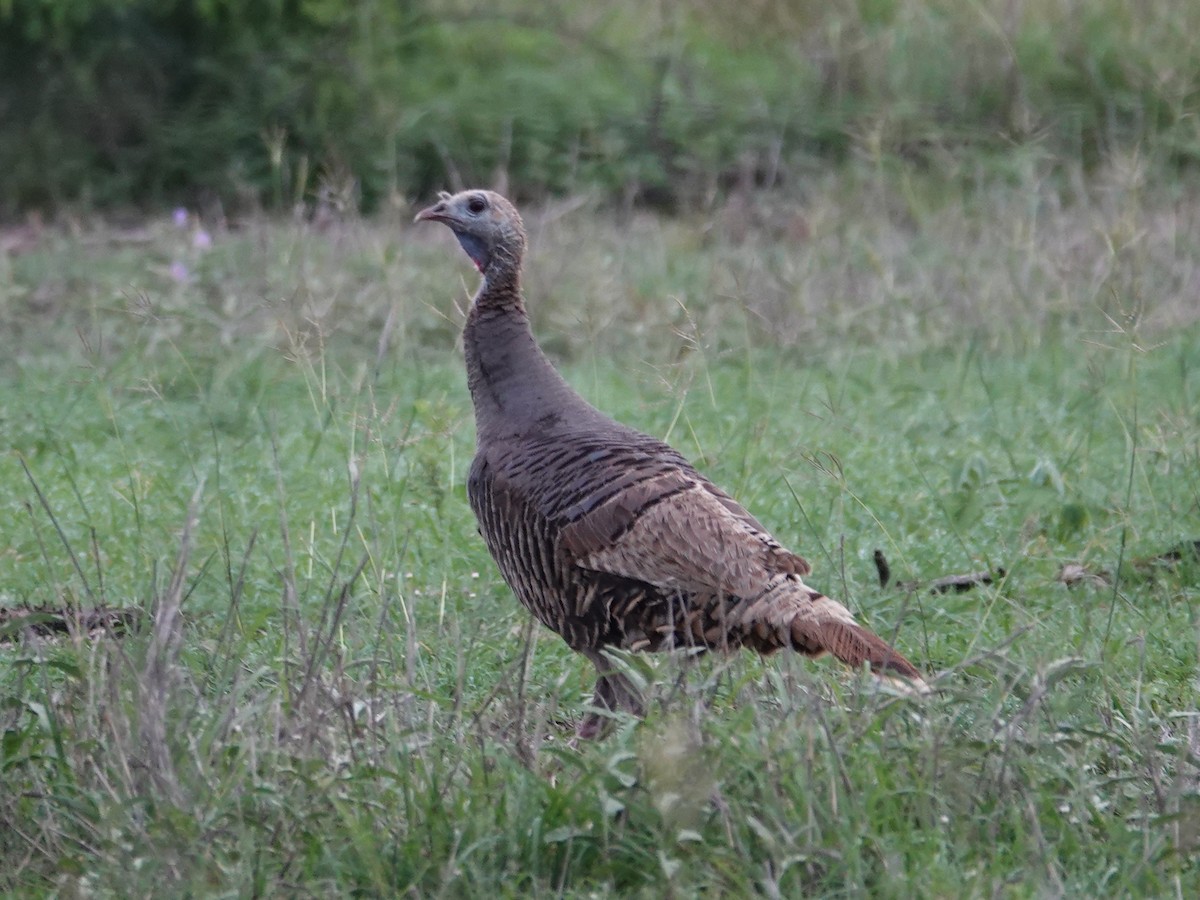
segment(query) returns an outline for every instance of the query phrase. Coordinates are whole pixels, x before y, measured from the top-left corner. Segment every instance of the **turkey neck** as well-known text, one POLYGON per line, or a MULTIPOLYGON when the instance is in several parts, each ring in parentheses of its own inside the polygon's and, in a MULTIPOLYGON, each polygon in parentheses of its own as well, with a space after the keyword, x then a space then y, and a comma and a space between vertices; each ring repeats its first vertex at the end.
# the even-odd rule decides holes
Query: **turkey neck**
POLYGON ((516 278, 495 278, 489 273, 473 302, 464 330, 464 351, 470 391, 475 409, 477 440, 553 431, 565 419, 589 418, 593 411, 559 375, 536 342, 516 278))

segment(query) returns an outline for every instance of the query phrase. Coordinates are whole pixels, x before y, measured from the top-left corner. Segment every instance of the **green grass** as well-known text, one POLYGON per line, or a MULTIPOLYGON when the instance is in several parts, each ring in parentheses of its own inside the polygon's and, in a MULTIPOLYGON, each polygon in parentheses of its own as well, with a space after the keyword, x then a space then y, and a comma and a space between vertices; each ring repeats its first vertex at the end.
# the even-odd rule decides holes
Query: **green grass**
POLYGON ((462 486, 473 445, 469 403, 454 340, 470 276, 449 236, 383 222, 347 222, 328 231, 265 221, 218 233, 207 253, 162 222, 132 233, 101 225, 48 235, 32 254, 0 258, 0 320, 15 338, 0 365, 0 424, 10 450, 0 460, 0 597, 5 604, 135 606, 149 613, 143 628, 124 638, 41 640, 15 632, 0 650, 0 887, 13 894, 630 895, 1194 895, 1200 887, 1200 723, 1196 706, 1199 566, 1137 567, 1133 563, 1200 534, 1200 341, 1195 308, 1197 189, 1131 176, 1053 187, 1018 174, 965 183, 867 167, 813 177, 804 195, 705 220, 611 222, 586 209, 533 210, 529 292, 536 325, 573 383, 604 409, 674 443, 817 567, 813 578, 938 678, 939 694, 920 702, 883 693, 834 664, 789 658, 629 659, 656 699, 647 718, 575 753, 564 744, 590 691, 590 668, 549 633, 532 630, 477 538, 462 486), (902 580, 1002 566, 1005 578, 971 593, 943 595, 879 588, 871 558, 878 547, 902 580), (1064 587, 1055 577, 1067 561, 1118 574, 1116 584, 1064 587), (191 267, 187 285, 166 276, 172 259, 191 267), (799 241, 789 215, 803 215, 809 236, 799 241))

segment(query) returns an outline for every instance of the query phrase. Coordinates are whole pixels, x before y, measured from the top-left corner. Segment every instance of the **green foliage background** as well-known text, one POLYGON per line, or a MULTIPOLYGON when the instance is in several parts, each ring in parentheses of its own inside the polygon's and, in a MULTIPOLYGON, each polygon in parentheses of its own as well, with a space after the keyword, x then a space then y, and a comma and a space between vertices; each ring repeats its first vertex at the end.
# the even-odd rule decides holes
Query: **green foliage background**
POLYGON ((786 176, 799 158, 897 153, 935 164, 964 145, 995 151, 1026 143, 1090 163, 1132 146, 1173 166, 1200 160, 1200 5, 1181 0, 975 0, 877 0, 698 2, 392 0, 1 0, 0 25, 0 215, 31 208, 200 201, 283 207, 320 198, 365 205, 472 182, 506 183, 519 198, 581 189, 666 206, 697 205, 739 175, 769 181, 786 176))

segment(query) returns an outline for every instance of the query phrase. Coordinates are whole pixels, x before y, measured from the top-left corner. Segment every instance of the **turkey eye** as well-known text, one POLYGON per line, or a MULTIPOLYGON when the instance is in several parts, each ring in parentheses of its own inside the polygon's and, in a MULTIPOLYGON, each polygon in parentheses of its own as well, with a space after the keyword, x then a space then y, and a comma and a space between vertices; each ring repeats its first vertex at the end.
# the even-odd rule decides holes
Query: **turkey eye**
POLYGON ((478 214, 482 212, 486 209, 487 205, 486 201, 482 197, 476 196, 470 199, 467 204, 468 211, 474 214, 478 214))

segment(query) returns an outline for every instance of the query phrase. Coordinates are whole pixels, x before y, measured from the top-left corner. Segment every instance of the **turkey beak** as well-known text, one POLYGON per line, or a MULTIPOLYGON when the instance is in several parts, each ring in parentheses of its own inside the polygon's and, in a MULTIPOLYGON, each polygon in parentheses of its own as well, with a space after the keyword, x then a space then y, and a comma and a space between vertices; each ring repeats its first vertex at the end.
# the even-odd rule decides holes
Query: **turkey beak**
POLYGON ((431 221, 449 223, 453 218, 445 201, 439 201, 438 203, 420 211, 414 218, 414 222, 431 221))

